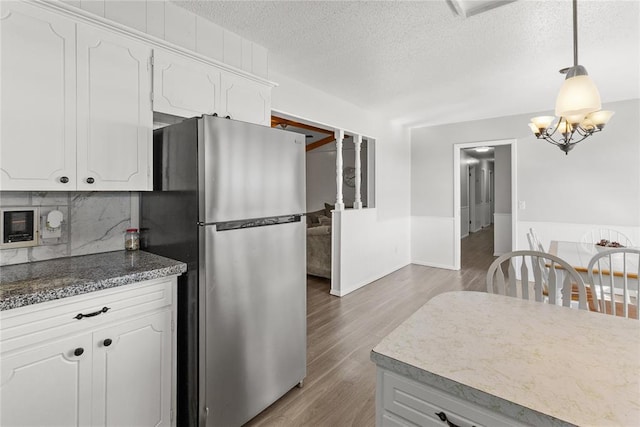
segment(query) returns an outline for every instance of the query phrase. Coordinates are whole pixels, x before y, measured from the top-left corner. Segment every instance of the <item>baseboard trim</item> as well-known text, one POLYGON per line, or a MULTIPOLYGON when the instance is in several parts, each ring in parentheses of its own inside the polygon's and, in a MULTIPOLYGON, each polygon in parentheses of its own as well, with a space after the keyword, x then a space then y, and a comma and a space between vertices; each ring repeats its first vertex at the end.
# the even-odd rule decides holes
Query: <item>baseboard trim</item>
POLYGON ((341 297, 346 295, 369 284, 386 276, 412 263, 405 263, 407 264, 402 264, 396 267, 392 267, 391 269, 386 272, 368 278, 345 290, 336 291, 331 288, 330 294, 336 296, 341 297))
POLYGON ((424 266, 429 267, 445 269, 450 270, 458 270, 452 265, 441 264, 415 260, 411 262, 413 263, 412 264, 424 266))

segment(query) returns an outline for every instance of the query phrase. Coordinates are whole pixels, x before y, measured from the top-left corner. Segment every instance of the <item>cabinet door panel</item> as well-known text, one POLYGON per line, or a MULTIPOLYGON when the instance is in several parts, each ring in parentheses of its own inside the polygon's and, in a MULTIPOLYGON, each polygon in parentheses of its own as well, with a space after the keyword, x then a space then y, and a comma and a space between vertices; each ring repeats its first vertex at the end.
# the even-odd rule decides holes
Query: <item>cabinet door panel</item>
POLYGON ((158 50, 154 54, 153 84, 154 88, 153 110, 183 117, 192 117, 207 114, 219 113, 219 104, 220 70, 212 66, 188 58, 158 50))
POLYGON ((78 190, 147 190, 149 186, 149 161, 152 123, 150 65, 151 49, 143 44, 116 34, 84 25, 78 25, 78 133, 77 156, 78 190), (93 184, 86 181, 93 177, 93 184))
POLYGON ((82 336, 58 340, 45 345, 14 353, 2 355, 0 386, 0 425, 9 426, 25 425, 38 426, 75 426, 88 425, 90 421, 91 381, 91 336, 87 334, 82 336), (79 347, 85 351, 79 356, 75 356, 73 351, 79 347))
POLYGON ((75 23, 61 16, 21 2, 0 2, 1 60, 0 85, 1 91, 0 120, 2 124, 0 132, 0 190, 75 190, 75 23), (59 181, 64 175, 68 178, 67 184, 59 181))
POLYGON ((157 426, 170 425, 171 397, 171 312, 167 310, 153 315, 129 321, 94 333, 94 376, 93 425, 133 426, 152 425, 157 426), (106 347, 105 339, 110 339, 111 343, 106 347))
POLYGON ((257 82, 224 71, 221 78, 221 86, 222 90, 221 94, 222 106, 225 111, 222 115, 229 115, 232 119, 270 126, 271 104, 271 88, 257 82))

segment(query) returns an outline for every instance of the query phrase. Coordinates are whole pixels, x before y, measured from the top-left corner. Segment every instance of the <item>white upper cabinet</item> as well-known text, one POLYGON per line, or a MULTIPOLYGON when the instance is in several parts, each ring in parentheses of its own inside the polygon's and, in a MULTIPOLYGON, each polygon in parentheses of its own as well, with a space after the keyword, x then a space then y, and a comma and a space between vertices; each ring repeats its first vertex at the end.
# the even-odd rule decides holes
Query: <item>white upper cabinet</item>
POLYGON ((270 126, 271 102, 271 85, 245 76, 227 71, 211 63, 206 63, 187 56, 156 49, 154 55, 153 85, 154 89, 153 102, 153 110, 182 117, 191 117, 214 113, 220 116, 230 116, 232 119, 270 126))
POLYGON ((153 82, 153 90, 154 94, 153 105, 154 111, 165 113, 187 118, 206 114, 220 113, 220 69, 210 65, 179 55, 156 49, 154 53, 153 82))
POLYGON ((1 1, 0 6, 1 55, 0 92, 0 190, 64 190, 75 188, 76 166, 75 146, 76 138, 76 91, 75 26, 74 22, 61 16, 24 3, 1 1))
POLYGON ((78 67, 77 84, 78 113, 77 158, 78 190, 147 190, 150 186, 150 146, 152 127, 151 82, 151 48, 142 43, 108 31, 78 23, 77 52, 78 67))
MULTIPOLYGON (((178 49, 113 26, 106 19, 73 14, 72 7, 59 2, 0 1, 0 191, 142 191, 152 189, 152 145, 153 111, 184 117, 214 114, 270 127, 271 91, 273 84, 246 71, 208 59, 194 52, 178 49)), ((239 45, 250 63, 265 55, 253 57, 254 47, 249 42, 239 45)))
POLYGON ((221 100, 223 113, 218 115, 226 116, 230 116, 232 119, 270 126, 271 112, 271 87, 245 77, 225 71, 221 77, 221 100))
POLYGON ((150 46, 119 34, 77 22, 58 13, 48 11, 44 5, 32 5, 21 2, 0 2, 1 42, 1 79, 0 190, 42 191, 55 190, 120 190, 133 191, 150 189, 150 152, 152 129, 150 46))

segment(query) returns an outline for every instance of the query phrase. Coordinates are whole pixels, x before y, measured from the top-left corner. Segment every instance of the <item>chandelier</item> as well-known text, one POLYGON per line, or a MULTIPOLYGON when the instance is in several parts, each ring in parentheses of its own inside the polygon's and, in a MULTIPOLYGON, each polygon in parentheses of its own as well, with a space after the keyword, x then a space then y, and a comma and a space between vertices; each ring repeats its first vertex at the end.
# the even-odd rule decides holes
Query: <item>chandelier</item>
POLYGON ((567 75, 556 100, 555 113, 556 117, 552 116, 541 116, 532 118, 529 127, 538 139, 543 139, 550 143, 559 147, 566 154, 578 143, 595 133, 601 131, 614 113, 610 111, 601 110, 601 102, 598 89, 588 75, 586 70, 582 65, 578 65, 577 30, 577 0, 573 0, 573 49, 574 63, 572 67, 561 69, 560 73, 567 75))

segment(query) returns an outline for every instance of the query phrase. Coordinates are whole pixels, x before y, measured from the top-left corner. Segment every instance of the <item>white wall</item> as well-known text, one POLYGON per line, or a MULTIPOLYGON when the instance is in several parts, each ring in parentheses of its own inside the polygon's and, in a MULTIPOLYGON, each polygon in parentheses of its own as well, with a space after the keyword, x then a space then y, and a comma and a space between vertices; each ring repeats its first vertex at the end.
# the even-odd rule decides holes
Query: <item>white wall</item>
POLYGON ((557 148, 534 137, 526 126, 530 118, 547 112, 533 112, 529 114, 415 129, 411 132, 411 157, 412 247, 422 247, 422 253, 412 253, 414 261, 452 265, 454 259, 437 252, 437 247, 449 248, 453 233, 440 229, 453 219, 453 173, 452 144, 517 138, 517 199, 526 202, 526 208, 518 211, 517 248, 526 248, 526 226, 537 223, 539 230, 545 229, 546 239, 554 240, 567 235, 564 230, 574 227, 574 237, 594 226, 605 226, 623 229, 637 239, 640 234, 640 113, 640 99, 604 104, 603 108, 616 112, 606 129, 579 144, 567 156, 557 148))
POLYGON ((410 205, 410 152, 409 131, 398 126, 394 126, 385 118, 376 115, 286 76, 286 70, 271 70, 270 77, 279 84, 272 92, 272 110, 327 126, 341 128, 347 131, 371 137, 375 140, 376 162, 375 209, 350 210, 334 216, 334 222, 340 218, 341 259, 336 268, 338 276, 333 278, 332 293, 342 295, 410 263, 410 225, 409 221, 410 205))

